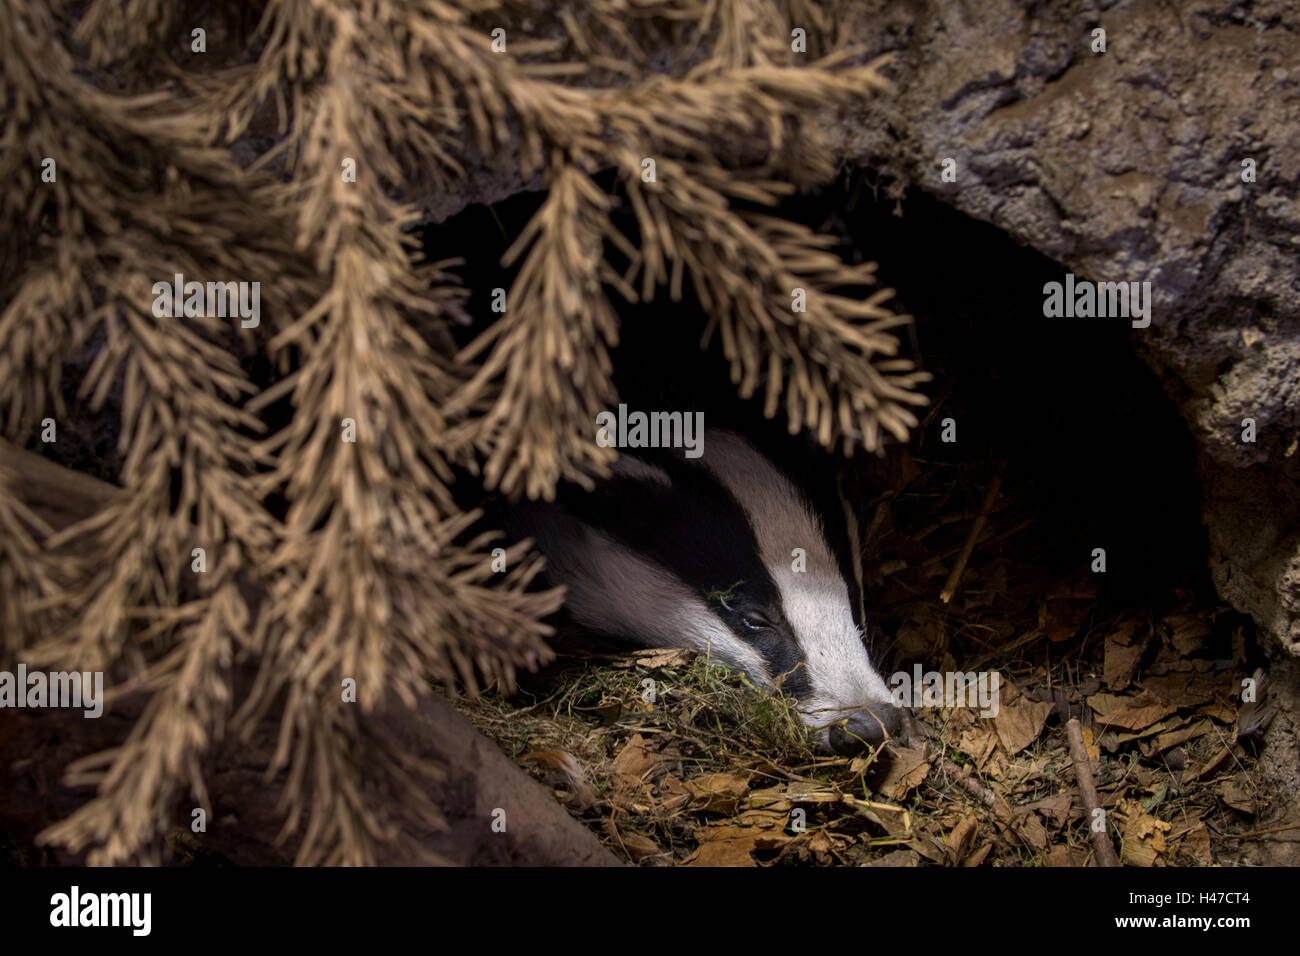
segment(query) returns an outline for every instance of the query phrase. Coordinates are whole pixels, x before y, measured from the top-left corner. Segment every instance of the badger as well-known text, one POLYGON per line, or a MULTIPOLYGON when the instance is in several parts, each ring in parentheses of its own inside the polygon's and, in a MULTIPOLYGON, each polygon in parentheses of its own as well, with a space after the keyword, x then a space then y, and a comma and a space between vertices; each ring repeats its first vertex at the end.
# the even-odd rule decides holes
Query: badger
POLYGON ((623 452, 606 478, 589 491, 574 490, 555 501, 525 503, 512 511, 507 529, 517 537, 530 536, 546 559, 549 582, 566 586, 565 609, 580 628, 640 646, 690 648, 746 675, 758 687, 779 688, 790 697, 818 747, 841 753, 853 752, 897 734, 901 715, 884 681, 870 661, 849 581, 829 542, 823 520, 799 487, 743 436, 712 427, 704 432, 703 455, 692 459, 672 450, 623 452))

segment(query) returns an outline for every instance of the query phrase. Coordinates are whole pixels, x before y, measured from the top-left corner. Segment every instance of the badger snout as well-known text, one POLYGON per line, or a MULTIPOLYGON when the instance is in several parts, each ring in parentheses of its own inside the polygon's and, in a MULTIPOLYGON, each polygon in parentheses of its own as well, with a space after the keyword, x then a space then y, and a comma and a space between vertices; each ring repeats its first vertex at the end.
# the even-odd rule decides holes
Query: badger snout
POLYGON ((828 742, 832 750, 838 754, 847 755, 860 752, 867 746, 878 746, 886 740, 898 735, 902 725, 901 711, 891 703, 882 703, 855 712, 844 720, 828 728, 828 742))

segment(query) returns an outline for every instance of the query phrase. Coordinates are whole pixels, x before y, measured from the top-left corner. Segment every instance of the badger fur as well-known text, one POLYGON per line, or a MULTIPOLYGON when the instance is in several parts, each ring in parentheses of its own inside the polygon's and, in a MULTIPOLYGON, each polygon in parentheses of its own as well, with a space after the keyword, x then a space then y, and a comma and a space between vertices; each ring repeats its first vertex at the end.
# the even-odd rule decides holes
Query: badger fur
POLYGON ((900 719, 888 688, 869 660, 851 586, 829 544, 823 522, 799 488, 748 441, 735 433, 710 428, 705 432, 702 458, 690 459, 670 451, 623 453, 609 477, 590 492, 575 492, 554 503, 528 503, 513 511, 509 527, 518 537, 531 536, 548 561, 547 574, 552 583, 565 585, 567 613, 581 627, 643 646, 691 648, 744 673, 755 685, 780 688, 795 699, 797 710, 819 744, 846 753, 896 733, 900 719))

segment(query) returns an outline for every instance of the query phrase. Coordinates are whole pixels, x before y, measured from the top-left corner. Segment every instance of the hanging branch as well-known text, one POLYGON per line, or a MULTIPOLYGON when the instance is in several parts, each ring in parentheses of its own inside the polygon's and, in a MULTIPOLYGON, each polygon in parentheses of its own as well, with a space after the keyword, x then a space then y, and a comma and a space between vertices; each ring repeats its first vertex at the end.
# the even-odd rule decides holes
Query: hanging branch
POLYGON ((689 275, 745 396, 764 389, 765 410, 832 442, 876 448, 883 432, 905 436, 923 376, 899 355, 885 293, 851 295, 875 280, 870 266, 845 266, 821 236, 753 209, 834 174, 834 158, 808 119, 885 89, 877 64, 858 65, 831 33, 836 17, 811 0, 590 0, 552 5, 531 0, 265 1, 254 27, 241 5, 88 0, 66 39, 65 18, 35 0, 0 0, 0 177, 11 186, 0 199, 0 429, 21 444, 49 411, 62 418, 62 364, 79 350, 88 362, 79 397, 119 418, 120 489, 91 515, 60 531, 10 497, 0 499, 0 619, 10 625, 2 650, 48 667, 111 672, 116 696, 145 695, 140 718, 122 745, 74 764, 72 780, 97 786, 96 797, 45 836, 105 864, 146 858, 183 792, 205 800, 201 763, 215 741, 278 719, 281 742, 266 771, 285 774, 286 835, 299 835, 298 862, 368 863, 409 820, 437 818, 425 793, 436 775, 366 718, 425 699, 433 682, 511 687, 517 672, 548 660, 546 617, 561 595, 531 588, 540 560, 515 545, 501 574, 448 489, 458 466, 506 493, 550 498, 561 480, 588 484, 613 458, 594 442, 594 415, 615 401, 609 358, 619 327, 608 292, 647 300, 664 284, 676 298, 689 275), (419 213, 397 196, 429 198, 486 165, 521 182, 543 177, 550 193, 507 257, 519 266, 504 313, 466 350, 451 348, 450 322, 467 319, 451 263, 414 263, 408 231, 419 213), (228 317, 154 315, 152 285, 175 276, 260 283, 263 324, 245 329, 228 317), (611 223, 617 205, 590 177, 616 168, 641 234, 633 244, 611 223), (805 28, 810 52, 839 51, 807 63, 790 48, 791 27, 805 28), (236 708, 232 674, 249 664, 257 677, 236 708), (188 30, 198 21, 211 31, 210 51, 191 53, 188 30), (356 708, 339 697, 344 680, 356 680, 356 708), (654 182, 640 181, 643 159, 658 163, 654 182), (249 603, 255 581, 270 597, 249 603))
POLYGON ((608 349, 617 343, 617 319, 600 283, 618 279, 603 259, 603 241, 616 235, 608 219, 609 201, 582 172, 566 165, 555 174, 548 197, 505 257, 508 262, 528 252, 508 295, 506 313, 459 356, 466 363, 493 345, 492 352, 451 408, 460 409, 479 399, 498 375, 502 380, 488 408, 478 419, 478 446, 485 456, 485 483, 511 494, 521 489, 530 497, 551 497, 561 478, 591 487, 590 471, 602 472, 615 459, 615 451, 595 444, 595 416, 615 400, 608 349))

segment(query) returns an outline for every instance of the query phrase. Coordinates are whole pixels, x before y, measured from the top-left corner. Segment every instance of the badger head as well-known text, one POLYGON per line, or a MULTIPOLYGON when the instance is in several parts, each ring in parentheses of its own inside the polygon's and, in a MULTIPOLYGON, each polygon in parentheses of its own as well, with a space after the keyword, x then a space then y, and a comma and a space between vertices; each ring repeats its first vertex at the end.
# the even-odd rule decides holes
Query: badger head
POLYGON ((576 622, 647 646, 688 646, 746 674, 757 686, 779 687, 796 701, 797 711, 820 745, 846 753, 897 733, 900 716, 889 691, 869 659, 862 630, 854 619, 851 589, 829 545, 821 521, 799 489, 747 441, 731 432, 707 430, 702 458, 694 460, 668 455, 619 458, 613 477, 591 492, 575 495, 543 520, 531 520, 528 529, 548 558, 551 578, 567 586, 566 607, 576 622))
POLYGON ((703 466, 724 487, 744 514, 762 570, 729 594, 717 595, 716 611, 736 636, 755 651, 763 666, 754 676, 771 684, 778 683, 797 700, 799 713, 819 742, 841 752, 857 749, 861 742, 877 743, 899 730, 900 714, 885 683, 870 661, 861 627, 855 621, 850 587, 829 545, 821 521, 799 489, 746 441, 730 432, 707 432, 703 466))

